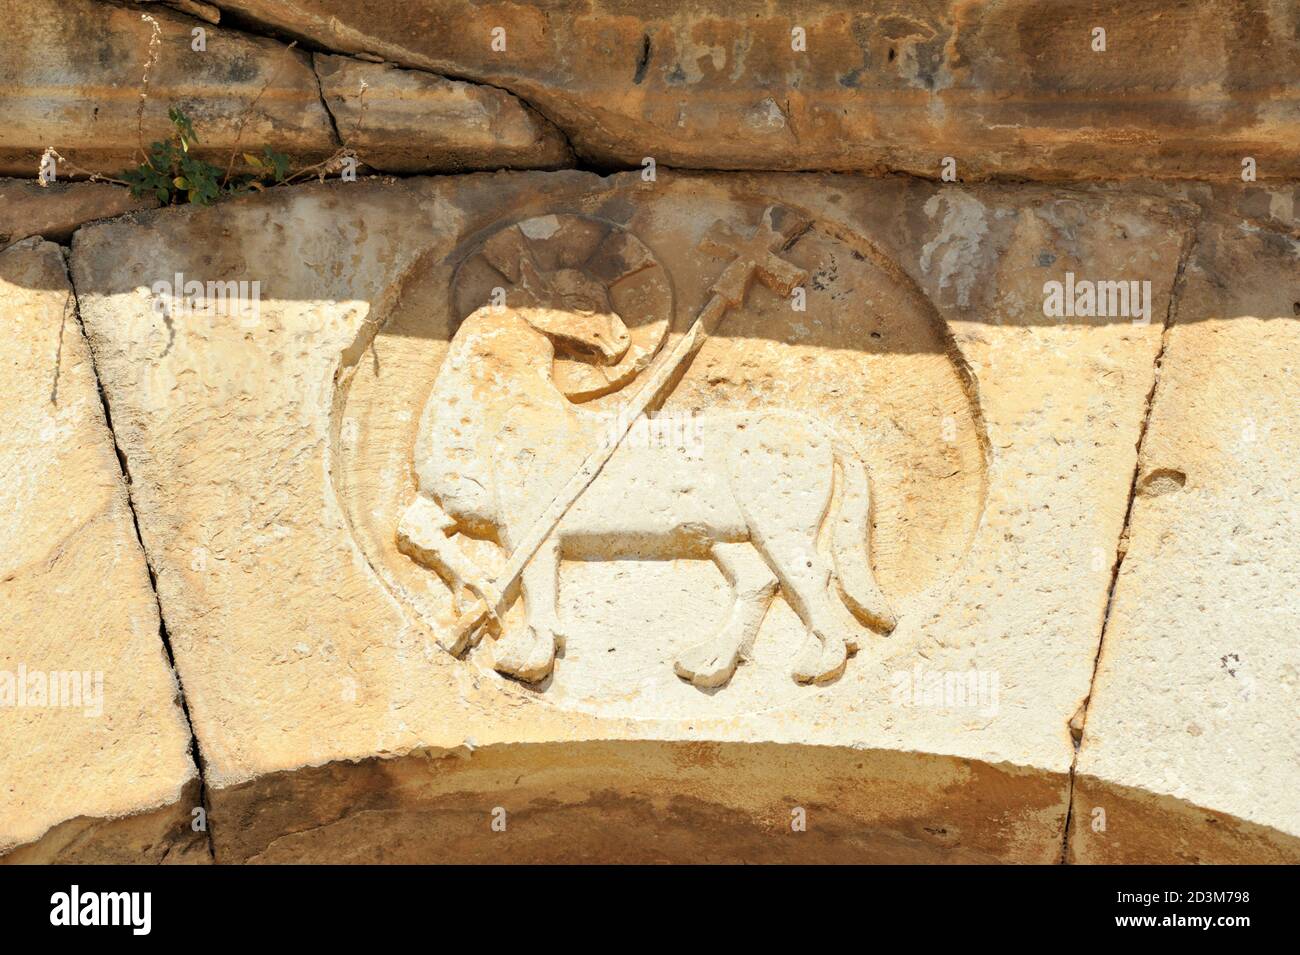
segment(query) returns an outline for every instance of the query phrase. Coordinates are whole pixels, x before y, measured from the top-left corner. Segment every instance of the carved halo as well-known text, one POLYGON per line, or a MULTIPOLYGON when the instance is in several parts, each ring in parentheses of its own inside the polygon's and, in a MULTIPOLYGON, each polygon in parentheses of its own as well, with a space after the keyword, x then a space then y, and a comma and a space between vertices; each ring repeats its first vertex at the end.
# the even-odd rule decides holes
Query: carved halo
POLYGON ((650 362, 666 338, 672 315, 672 290, 666 271, 638 238, 613 223, 581 215, 557 214, 529 218, 493 233, 458 269, 453 282, 452 302, 458 322, 493 300, 493 289, 504 288, 506 308, 541 307, 589 311, 613 309, 629 330, 631 343, 624 357, 615 365, 600 365, 569 357, 557 357, 554 369, 554 384, 573 401, 585 401, 611 393, 631 382, 650 362))

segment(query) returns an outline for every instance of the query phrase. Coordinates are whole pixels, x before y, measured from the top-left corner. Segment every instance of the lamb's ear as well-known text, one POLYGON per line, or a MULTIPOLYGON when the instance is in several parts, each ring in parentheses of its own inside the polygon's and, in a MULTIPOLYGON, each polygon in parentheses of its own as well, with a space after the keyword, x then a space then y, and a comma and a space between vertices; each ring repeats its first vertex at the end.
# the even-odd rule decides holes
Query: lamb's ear
POLYGON ((557 389, 573 402, 584 402, 610 393, 618 387, 611 384, 605 374, 608 369, 604 366, 600 366, 571 359, 556 359, 553 369, 553 381, 557 389))
POLYGON ((557 388, 573 402, 583 402, 610 394, 630 384, 653 359, 655 352, 637 343, 636 339, 616 366, 601 365, 570 359, 556 358, 553 369, 553 380, 557 388))
POLYGON ((563 341, 564 337, 563 322, 568 315, 551 308, 535 306, 514 306, 513 310, 514 314, 523 319, 533 329, 557 342, 563 341))

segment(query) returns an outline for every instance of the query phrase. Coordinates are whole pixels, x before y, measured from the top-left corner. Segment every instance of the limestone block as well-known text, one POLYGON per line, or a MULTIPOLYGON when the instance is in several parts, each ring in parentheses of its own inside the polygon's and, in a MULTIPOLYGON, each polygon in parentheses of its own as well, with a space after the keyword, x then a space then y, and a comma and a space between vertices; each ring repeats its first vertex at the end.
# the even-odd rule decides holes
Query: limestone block
POLYGON ((338 56, 315 54, 314 63, 324 96, 343 142, 354 149, 365 164, 380 171, 400 173, 515 168, 560 168, 573 160, 563 137, 554 127, 507 92, 494 88, 449 80, 432 74, 338 56))
POLYGON ((174 105, 188 113, 200 140, 195 154, 224 168, 235 148, 256 152, 270 144, 303 166, 327 157, 337 148, 308 55, 273 40, 250 36, 193 20, 155 4, 147 8, 110 5, 89 0, 3 0, 0 11, 7 28, 0 35, 0 109, 6 120, 0 128, 0 174, 35 177, 45 148, 53 147, 71 163, 90 171, 114 176, 143 159, 143 149, 172 133, 167 110, 174 105), (139 110, 147 65, 154 56, 142 115, 139 110), (206 50, 194 50, 196 28, 206 31, 206 50))
POLYGON ((74 236, 73 271, 206 771, 217 861, 502 859, 1056 861, 1062 851, 1073 749, 1069 724, 1087 695, 1164 317, 1190 226, 1180 202, 1106 191, 986 188, 806 175, 607 177, 561 172, 328 184, 86 226, 74 236), (1045 316, 1043 283, 1072 276, 1151 283, 1133 316, 1045 316))
POLYGON ((1202 225, 1166 348, 1142 453, 1128 538, 1087 717, 1074 797, 1071 855, 1078 862, 1177 863, 1300 862, 1300 743, 1295 732, 1300 695, 1300 522, 1295 490, 1300 483, 1299 392, 1295 379, 1300 346, 1300 241, 1292 191, 1251 190, 1202 225))
POLYGON ((206 836, 191 829, 191 810, 198 805, 198 776, 189 755, 190 735, 160 634, 158 608, 134 528, 121 475, 59 246, 33 238, 0 251, 0 306, 8 332, 0 345, 0 402, 7 420, 0 436, 0 688, 0 862, 192 862, 208 860, 206 836))
POLYGON ((152 208, 157 205, 157 200, 133 197, 128 189, 110 184, 84 182, 64 183, 56 182, 43 187, 33 180, 3 179, 0 183, 0 248, 29 236, 38 235, 55 242, 66 242, 81 223, 96 219, 113 217, 134 210, 152 208))
POLYGON ((314 56, 278 41, 190 19, 160 4, 134 8, 81 0, 5 0, 0 9, 11 27, 0 39, 0 106, 8 120, 0 130, 0 173, 36 177, 44 149, 51 146, 68 161, 56 168, 61 179, 93 173, 115 176, 140 161, 149 144, 172 134, 167 109, 176 105, 188 114, 199 137, 195 154, 225 169, 234 153, 237 170, 245 169, 242 154, 273 146, 300 168, 332 155, 339 145, 334 126, 374 169, 395 172, 445 172, 500 168, 556 168, 571 164, 571 153, 561 132, 507 91, 328 54, 314 56), (195 49, 195 29, 205 31, 202 49, 195 49))
POLYGON ((1295 4, 1207 0, 1197 3, 1031 0, 847 3, 830 0, 720 0, 689 4, 649 4, 641 0, 554 0, 543 5, 516 3, 466 4, 455 0, 413 0, 378 11, 350 0, 227 0, 222 8, 334 51, 373 54, 396 63, 499 86, 527 100, 567 132, 580 156, 597 163, 639 165, 647 155, 662 165, 712 169, 901 170, 934 179, 949 156, 962 180, 1002 174, 1037 179, 1158 177, 1232 179, 1249 156, 1263 179, 1280 180, 1299 176, 1300 8, 1295 4))

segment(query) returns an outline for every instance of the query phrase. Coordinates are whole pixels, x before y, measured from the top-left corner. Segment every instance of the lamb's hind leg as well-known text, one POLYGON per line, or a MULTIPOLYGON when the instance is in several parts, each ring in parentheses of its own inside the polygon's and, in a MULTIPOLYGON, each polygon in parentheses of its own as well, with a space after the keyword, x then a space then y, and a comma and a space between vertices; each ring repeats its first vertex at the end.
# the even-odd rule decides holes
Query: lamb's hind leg
POLYGON ((675 669, 679 676, 702 688, 719 687, 729 681, 742 655, 751 645, 779 583, 751 544, 747 543, 718 543, 711 548, 711 555, 733 590, 733 604, 724 625, 707 640, 683 651, 676 660, 675 669))
POLYGON ((833 459, 831 443, 808 423, 792 416, 769 415, 754 422, 732 441, 729 459, 731 485, 755 546, 780 580, 782 593, 807 628, 807 638, 793 670, 797 682, 820 682, 834 679, 844 670, 848 649, 843 619, 832 604, 830 590, 831 566, 816 546, 817 533, 831 499, 833 459))
MULTIPOLYGON (((468 593, 486 597, 479 582, 485 579, 484 573, 460 548, 457 542, 448 536, 456 527, 456 522, 428 497, 419 496, 405 511, 397 529, 396 537, 398 549, 417 562, 433 569, 450 588, 453 614, 460 615, 468 593)), ((427 619, 443 648, 454 655, 460 655, 473 635, 473 631, 460 631, 420 607, 421 615, 427 619)))
POLYGON ((842 620, 831 602, 829 588, 831 572, 829 564, 817 551, 811 539, 802 540, 775 534, 763 542, 764 555, 770 560, 781 582, 782 592, 807 628, 807 638, 795 664, 793 674, 796 681, 802 683, 829 681, 835 678, 842 672, 846 662, 848 646, 842 620))

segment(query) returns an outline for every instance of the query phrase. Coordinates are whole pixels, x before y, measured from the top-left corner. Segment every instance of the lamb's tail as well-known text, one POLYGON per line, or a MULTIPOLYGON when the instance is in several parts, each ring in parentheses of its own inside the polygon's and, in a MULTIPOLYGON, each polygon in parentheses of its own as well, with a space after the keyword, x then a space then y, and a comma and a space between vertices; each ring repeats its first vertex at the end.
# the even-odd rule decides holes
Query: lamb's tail
POLYGON ((835 455, 841 470, 841 487, 840 500, 832 535, 831 548, 838 590, 847 607, 861 623, 880 633, 889 633, 895 628, 896 619, 884 595, 875 581, 870 562, 869 544, 871 505, 869 479, 863 463, 850 448, 839 447, 835 455))

